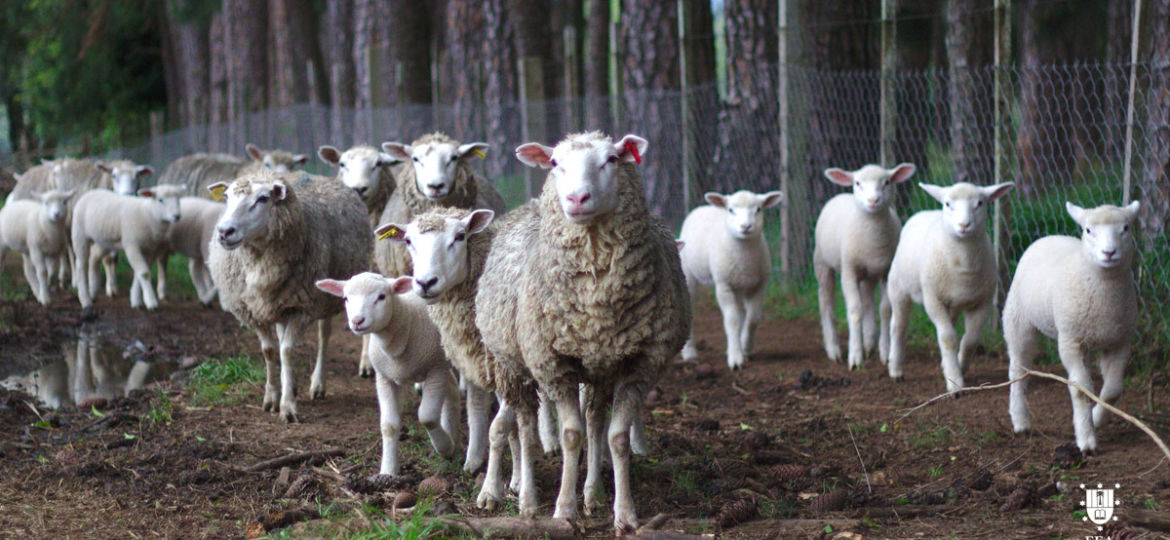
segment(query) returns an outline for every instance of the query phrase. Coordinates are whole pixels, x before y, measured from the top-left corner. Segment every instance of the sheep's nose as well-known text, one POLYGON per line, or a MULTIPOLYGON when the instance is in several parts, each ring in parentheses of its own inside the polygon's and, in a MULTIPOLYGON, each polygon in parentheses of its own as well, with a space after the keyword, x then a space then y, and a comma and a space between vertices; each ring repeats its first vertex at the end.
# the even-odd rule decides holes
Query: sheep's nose
POLYGON ((585 193, 580 195, 566 195, 566 199, 570 202, 574 204, 579 206, 583 204, 587 201, 591 199, 591 195, 589 193, 585 193))
POLYGON ((439 191, 443 189, 445 185, 446 184, 440 183, 436 184, 428 184, 427 187, 433 191, 439 191))
POLYGON ((361 326, 367 319, 363 316, 358 316, 351 319, 351 328, 357 328, 361 326))
POLYGON ((1111 259, 1117 253, 1117 249, 1111 249, 1109 250, 1102 250, 1102 252, 1106 257, 1111 259))
POLYGON ((879 198, 875 197, 871 197, 867 199, 867 203, 871 205, 875 205, 879 202, 879 198))
POLYGON ((226 238, 230 236, 236 232, 236 229, 233 227, 218 227, 217 231, 221 239, 226 238))
POLYGON ((368 188, 364 186, 360 187, 358 187, 354 188, 356 192, 359 196, 364 196, 368 190, 368 188))
POLYGON ((432 277, 426 280, 418 279, 415 280, 424 293, 428 291, 432 287, 438 283, 438 277, 432 277))

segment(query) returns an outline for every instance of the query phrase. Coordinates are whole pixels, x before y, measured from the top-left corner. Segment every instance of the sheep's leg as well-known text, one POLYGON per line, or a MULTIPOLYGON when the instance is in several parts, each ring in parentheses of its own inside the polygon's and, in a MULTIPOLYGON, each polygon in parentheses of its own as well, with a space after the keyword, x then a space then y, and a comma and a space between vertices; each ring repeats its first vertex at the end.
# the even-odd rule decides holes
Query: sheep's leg
POLYGON ((362 378, 367 378, 371 376, 374 371, 371 363, 369 350, 370 346, 370 335, 362 335, 362 345, 358 374, 362 378))
POLYGON ((158 305, 158 301, 150 282, 151 276, 151 271, 149 262, 139 248, 133 245, 127 245, 125 251, 128 261, 134 272, 134 279, 140 290, 146 309, 151 310, 157 309, 158 305))
POLYGON ((574 384, 567 384, 558 395, 556 402, 557 414, 561 424, 560 441, 562 452, 562 466, 560 488, 555 507, 554 518, 574 519, 577 515, 577 505, 576 490, 581 452, 586 435, 579 405, 578 387, 574 384))
POLYGON ((87 279, 89 263, 89 250, 88 241, 79 235, 76 235, 73 241, 76 253, 74 264, 74 277, 77 288, 77 293, 79 301, 83 310, 86 310, 92 307, 92 298, 91 293, 94 289, 90 286, 92 282, 87 279))
POLYGON ((716 298, 722 313, 723 322, 727 344, 727 362, 730 369, 739 369, 744 364, 744 352, 741 347, 741 333, 744 322, 744 315, 739 294, 727 283, 715 283, 716 298))
POLYGON ((141 284, 137 277, 133 277, 131 283, 131 287, 129 295, 131 307, 136 309, 142 307, 143 302, 142 297, 143 299, 141 284))
POLYGON ((467 390, 468 444, 463 470, 469 473, 473 473, 483 466, 488 450, 488 432, 491 394, 474 384, 469 384, 467 390))
MULTIPOLYGON (((192 283, 195 288, 198 299, 205 306, 211 304, 207 297, 208 293, 204 279, 202 262, 195 259, 188 259, 188 268, 192 283)), ((160 276, 163 274, 160 271, 160 276)))
POLYGON ((51 299, 49 291, 49 285, 51 280, 51 276, 46 258, 40 250, 30 246, 30 254, 29 254, 37 280, 36 284, 38 299, 42 305, 46 306, 50 303, 51 299))
POLYGON ((961 340, 958 356, 959 370, 964 374, 968 371, 972 354, 980 339, 983 328, 990 319, 994 312, 994 306, 990 298, 986 303, 965 314, 964 334, 961 340))
POLYGON ((556 421, 553 415, 554 404, 552 404, 547 396, 541 392, 537 414, 539 432, 542 449, 546 455, 555 453, 559 449, 559 444, 556 426, 556 421))
POLYGON ((304 325, 301 321, 293 320, 285 323, 277 323, 276 327, 279 338, 280 374, 281 385, 280 408, 280 416, 285 422, 294 423, 298 421, 296 406, 296 387, 295 364, 292 357, 296 340, 304 325))
POLYGON ((29 254, 22 254, 22 264, 24 275, 33 296, 38 302, 42 303, 40 293, 40 287, 38 282, 37 273, 29 254))
MULTIPOLYGON (((766 292, 766 285, 761 285, 758 291, 741 297, 743 303, 745 315, 745 320, 741 330, 741 348, 745 357, 750 357, 754 346, 755 333, 762 318, 764 301, 766 292)), ((635 453, 639 453, 635 448, 635 453)), ((642 417, 639 413, 638 418, 642 417)))
POLYGON ((511 476, 508 485, 508 490, 513 493, 519 493, 521 488, 521 477, 522 473, 521 454, 519 435, 513 425, 512 431, 509 435, 508 442, 509 454, 511 457, 511 476))
POLYGON ((323 372, 323 366, 332 330, 331 319, 328 317, 317 320, 318 338, 318 345, 316 358, 311 378, 310 391, 310 399, 322 399, 326 395, 323 372))
POLYGON ((879 331, 878 344, 879 360, 884 364, 888 362, 890 346, 890 336, 891 304, 888 292, 888 282, 884 279, 881 284, 881 294, 879 306, 879 331))
MULTIPOLYGON (((1128 344, 1115 350, 1103 353, 1100 362, 1103 382, 1099 396, 1104 401, 1111 404, 1119 397, 1123 387, 1123 377, 1125 368, 1128 361, 1130 351, 1128 344)), ((1104 425, 1108 418, 1106 409, 1098 403, 1093 409, 1092 414, 1093 424, 1096 428, 1104 425)))
MULTIPOLYGON (((1068 387, 1072 401, 1074 430, 1078 448, 1087 453, 1095 452, 1097 445, 1095 431, 1092 421, 1092 401, 1073 386, 1068 387)), ((1092 392, 1094 389, 1091 375, 1085 364, 1085 353, 1080 344, 1062 334, 1058 339, 1058 348, 1061 360, 1068 372, 1069 380, 1092 392)))
POLYGON ((924 307, 936 330, 938 344, 940 351, 942 372, 949 392, 954 392, 964 387, 963 375, 959 365, 958 354, 959 343, 952 316, 948 310, 931 291, 924 291, 924 307))
POLYGON ((275 382, 280 375, 277 370, 279 366, 278 349, 279 342, 276 331, 273 327, 259 327, 255 329, 260 341, 262 355, 264 359, 266 375, 265 386, 265 393, 262 405, 263 410, 272 412, 277 410, 277 405, 280 395, 275 382))
MULTIPOLYGON (((1004 335, 1009 357, 1009 380, 1014 380, 1024 375, 1024 368, 1031 369, 1034 359, 1039 351, 1038 332, 1030 326, 1020 327, 1021 323, 1010 321, 1005 317, 1004 326, 1004 335)), ((1027 394, 1028 378, 1022 378, 1010 386, 1009 409, 1014 432, 1019 433, 1029 431, 1032 425, 1027 404, 1027 394)))
POLYGON ((462 446, 462 437, 460 407, 461 397, 457 383, 449 368, 444 367, 440 369, 443 384, 443 401, 440 422, 441 429, 446 433, 451 442, 452 452, 444 456, 450 458, 454 450, 462 446))
POLYGON ((141 360, 136 360, 133 365, 127 378, 123 394, 125 396, 129 396, 130 393, 141 388, 145 385, 147 377, 152 366, 151 363, 141 360))
POLYGON ((905 340, 912 302, 910 296, 900 291, 887 291, 890 293, 886 295, 891 306, 890 329, 890 346, 887 367, 890 378, 899 381, 904 379, 903 366, 905 351, 905 340))
MULTIPOLYGON (((399 469, 397 454, 401 424, 401 419, 399 409, 398 385, 393 381, 377 372, 375 380, 380 414, 380 427, 382 438, 382 459, 379 474, 398 475, 399 469)), ((420 419, 422 414, 420 408, 420 419)))
POLYGON ((836 283, 834 279, 833 270, 818 257, 814 255, 814 265, 815 273, 818 284, 818 299, 824 346, 828 358, 834 362, 839 362, 841 358, 840 346, 834 325, 835 309, 835 287, 836 283))
POLYGON ((613 395, 608 387, 593 385, 585 385, 586 392, 584 408, 586 427, 587 463, 587 474, 584 483, 584 510, 587 515, 593 515, 601 506, 600 498, 605 494, 599 483, 602 475, 602 464, 606 443, 606 430, 608 426, 606 421, 607 409, 612 401, 613 395))
POLYGON ((868 358, 875 353, 879 336, 876 318, 875 292, 876 280, 868 279, 859 283, 859 289, 862 308, 862 324, 863 358, 868 358))
POLYGON ((500 400, 500 406, 491 424, 489 436, 490 446, 486 473, 480 493, 477 498, 477 507, 494 511, 499 503, 503 501, 503 477, 500 469, 504 448, 508 442, 509 435, 514 431, 515 417, 513 410, 505 401, 500 400))
POLYGON ((608 435, 614 474, 614 529, 620 535, 637 529, 637 519, 629 482, 630 464, 629 430, 640 393, 634 384, 620 384, 614 393, 613 410, 608 435))
MULTIPOLYGON (((697 359, 698 355, 698 351, 694 341, 693 329, 688 338, 681 353, 682 360, 691 361, 697 359)), ((686 275, 686 286, 692 307, 697 300, 698 284, 692 277, 686 275)))
POLYGON ((104 267, 106 280, 106 290, 108 296, 113 297, 117 294, 116 269, 117 252, 100 253, 101 262, 104 267))
POLYGON ((649 454, 649 449, 646 437, 646 430, 644 422, 645 413, 644 410, 644 396, 639 399, 638 406, 631 428, 631 449, 634 454, 644 456, 649 454))
POLYGON ((518 493, 519 501, 519 513, 520 517, 528 518, 535 517, 538 510, 538 502, 534 468, 534 461, 539 452, 539 442, 538 429, 535 409, 526 408, 522 410, 517 410, 516 422, 520 445, 520 463, 521 471, 520 488, 518 493))
POLYGON ((447 379, 443 377, 437 377, 433 375, 423 381, 424 387, 418 410, 418 416, 420 423, 428 433, 432 446, 441 457, 448 458, 453 454, 454 448, 450 437, 441 425, 443 407, 446 396, 447 379))
POLYGON ((155 262, 157 273, 155 288, 157 296, 160 302, 165 300, 166 292, 166 270, 168 255, 163 255, 158 257, 155 262))
POLYGON ((846 268, 842 271, 841 278, 842 290, 847 311, 848 333, 848 365, 850 369, 860 368, 864 360, 863 349, 863 328, 864 306, 859 277, 850 268, 846 268))
MULTIPOLYGON (((88 262, 88 270, 84 275, 88 277, 88 281, 89 289, 92 297, 96 297, 101 288, 100 273, 100 268, 102 264, 102 248, 99 246, 93 246, 87 258, 88 262)), ((106 291, 107 296, 113 296, 108 288, 106 291)))

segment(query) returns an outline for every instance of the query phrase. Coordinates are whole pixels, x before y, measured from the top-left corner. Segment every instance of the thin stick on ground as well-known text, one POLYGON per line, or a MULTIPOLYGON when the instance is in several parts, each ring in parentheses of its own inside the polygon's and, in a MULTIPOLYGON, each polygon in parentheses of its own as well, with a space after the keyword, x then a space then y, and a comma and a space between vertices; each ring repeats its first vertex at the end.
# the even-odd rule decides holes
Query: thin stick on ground
POLYGON ((991 390, 1006 387, 1025 378, 1026 374, 1005 382, 996 384, 985 384, 977 386, 965 387, 955 391, 938 395, 908 410, 893 422, 897 424, 918 410, 923 408, 941 399, 953 397, 963 393, 985 390, 991 390))
POLYGON ((331 449, 329 450, 296 453, 259 462, 244 469, 247 472, 256 472, 268 469, 276 468, 317 458, 337 456, 344 455, 345 451, 341 449, 331 449))
POLYGON ((867 470, 861 455, 853 433, 850 426, 847 424, 847 429, 849 433, 856 453, 860 463, 867 486, 868 493, 872 493, 872 487, 868 475, 867 470))

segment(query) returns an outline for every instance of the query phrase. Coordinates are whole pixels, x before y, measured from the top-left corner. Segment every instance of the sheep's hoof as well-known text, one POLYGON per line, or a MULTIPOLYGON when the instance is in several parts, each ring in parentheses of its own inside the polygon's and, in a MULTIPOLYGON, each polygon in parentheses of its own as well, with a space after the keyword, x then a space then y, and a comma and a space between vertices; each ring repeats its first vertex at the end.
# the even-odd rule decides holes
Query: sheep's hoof
POLYGON ((374 371, 372 366, 360 366, 358 374, 360 378, 370 378, 374 376, 374 371))
POLYGON ((275 401, 270 399, 265 399, 262 405, 262 409, 266 412, 276 412, 277 408, 275 401))
POLYGON ((298 423, 299 421, 297 415, 295 411, 282 411, 280 414, 281 420, 287 423, 298 423))
POLYGON ((531 502, 525 503, 520 503, 519 516, 523 518, 534 518, 537 514, 538 510, 538 506, 535 502, 531 502))
POLYGON ((1089 448, 1081 450, 1083 457, 1089 457, 1096 456, 1101 452, 1097 448, 1089 448))
POLYGON ((472 474, 476 473, 484 464, 484 459, 481 457, 476 459, 470 459, 465 460, 463 467, 463 471, 472 474))
POLYGON ((631 511, 626 511, 624 512, 615 512, 614 525, 615 533, 620 536, 634 532, 638 527, 636 515, 631 511))
POLYGON ((891 379, 896 382, 904 382, 905 379, 903 375, 898 375, 896 376, 891 376, 891 379))
POLYGON ((476 502, 477 507, 489 511, 495 511, 502 500, 498 495, 491 493, 486 490, 481 490, 476 502))
POLYGON ((316 400, 317 399, 323 399, 326 395, 325 389, 323 385, 322 386, 311 388, 311 392, 310 399, 316 400))

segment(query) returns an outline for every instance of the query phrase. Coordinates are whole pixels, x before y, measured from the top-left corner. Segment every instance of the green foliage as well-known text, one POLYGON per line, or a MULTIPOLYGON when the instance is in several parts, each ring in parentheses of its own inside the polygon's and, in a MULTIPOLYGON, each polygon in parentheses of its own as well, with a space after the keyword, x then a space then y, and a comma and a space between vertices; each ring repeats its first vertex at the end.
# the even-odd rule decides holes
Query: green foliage
POLYGON ((173 410, 173 404, 169 396, 165 391, 158 390, 155 397, 151 402, 151 407, 143 417, 144 420, 153 424, 170 424, 173 420, 172 414, 173 410))
POLYGON ((193 403, 197 405, 210 405, 234 402, 241 397, 238 393, 232 394, 233 386, 241 383, 256 384, 264 379, 264 369, 258 362, 247 356, 235 356, 222 359, 210 360, 197 366, 192 373, 188 387, 193 396, 193 403))

